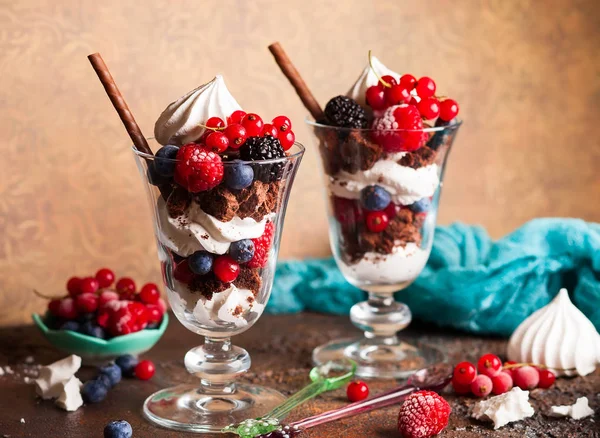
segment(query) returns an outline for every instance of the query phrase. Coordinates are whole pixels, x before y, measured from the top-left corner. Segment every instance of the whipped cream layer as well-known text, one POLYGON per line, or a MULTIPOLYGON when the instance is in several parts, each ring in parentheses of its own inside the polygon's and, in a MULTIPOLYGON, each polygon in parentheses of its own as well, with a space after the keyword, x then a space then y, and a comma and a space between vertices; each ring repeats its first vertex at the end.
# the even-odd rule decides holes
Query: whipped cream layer
POLYGON ((361 105, 366 107, 366 92, 369 87, 375 85, 379 82, 378 76, 381 77, 385 75, 390 75, 399 81, 400 76, 399 74, 389 69, 374 56, 372 56, 371 61, 373 68, 368 64, 367 65, 355 83, 346 94, 346 96, 351 98, 361 105))
POLYGON ((584 376, 592 373, 600 362, 600 336, 591 321, 571 302, 567 290, 563 288, 548 305, 536 311, 519 325, 509 340, 507 355, 509 360, 513 360, 520 363, 535 363, 545 365, 558 375, 577 375, 584 376))
POLYGON ((361 260, 354 264, 346 264, 343 260, 340 264, 340 268, 345 276, 354 279, 359 283, 393 284, 406 282, 414 280, 420 273, 424 267, 429 257, 430 250, 424 250, 414 243, 410 242, 404 247, 400 246, 394 247, 394 252, 386 255, 372 252, 366 253, 361 260))
POLYGON ((329 188, 335 196, 352 199, 359 199, 361 190, 370 185, 378 185, 387 190, 392 196, 392 201, 397 204, 409 205, 423 198, 432 196, 435 192, 439 185, 439 168, 435 163, 416 169, 398 164, 398 162, 407 152, 402 152, 389 155, 386 159, 377 161, 371 169, 353 174, 341 170, 335 177, 330 177, 329 188))
POLYGON ((222 76, 218 75, 210 82, 195 89, 168 105, 155 123, 154 134, 157 141, 164 145, 168 144, 181 145, 197 140, 206 131, 203 126, 210 117, 219 117, 225 121, 235 110, 241 110, 240 106, 228 90, 222 76))
POLYGON ((231 243, 239 240, 257 238, 264 233, 266 222, 274 216, 274 214, 266 215, 259 223, 251 218, 240 218, 236 216, 229 222, 221 222, 214 217, 204 212, 194 200, 182 215, 174 218, 169 215, 166 203, 162 197, 158 201, 157 209, 160 227, 159 231, 160 241, 171 250, 180 256, 187 257, 199 250, 204 250, 214 254, 225 254, 228 250, 231 243))

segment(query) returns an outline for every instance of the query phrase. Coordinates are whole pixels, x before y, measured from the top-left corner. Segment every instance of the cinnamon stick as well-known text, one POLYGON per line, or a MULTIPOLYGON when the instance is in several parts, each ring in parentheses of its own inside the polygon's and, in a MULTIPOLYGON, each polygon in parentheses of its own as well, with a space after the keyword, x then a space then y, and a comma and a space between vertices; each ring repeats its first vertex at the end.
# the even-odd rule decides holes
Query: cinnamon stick
POLYGON ((276 62, 284 74, 295 89, 303 104, 317 122, 325 117, 323 111, 316 99, 287 55, 278 41, 268 46, 268 48, 274 57, 276 62))
POLYGON ((110 100, 118 114, 137 150, 146 154, 153 155, 152 151, 149 146, 126 102, 119 90, 110 72, 103 59, 99 53, 95 53, 88 56, 89 60, 105 90, 110 100))

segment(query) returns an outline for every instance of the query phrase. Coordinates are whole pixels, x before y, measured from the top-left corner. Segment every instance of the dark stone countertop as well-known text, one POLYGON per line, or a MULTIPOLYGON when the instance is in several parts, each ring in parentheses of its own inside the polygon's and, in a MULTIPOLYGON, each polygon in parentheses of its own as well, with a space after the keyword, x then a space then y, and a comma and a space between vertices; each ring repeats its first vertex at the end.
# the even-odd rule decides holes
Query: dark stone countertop
MULTIPOLYGON (((104 424, 115 419, 125 419, 133 425, 134 437, 168 438, 186 435, 158 428, 145 421, 141 414, 141 407, 145 398, 158 389, 178 383, 193 381, 182 365, 185 351, 203 342, 201 338, 186 330, 174 318, 165 335, 153 350, 144 356, 157 363, 157 375, 150 381, 125 380, 110 392, 106 400, 96 405, 85 406, 70 414, 55 407, 53 403, 36 398, 33 384, 25 382, 27 375, 34 376, 35 364, 47 364, 66 356, 51 348, 34 326, 0 328, 0 366, 10 365, 16 373, 0 376, 0 436, 45 438, 80 437, 92 438, 101 437, 104 424), (24 363, 29 356, 34 358, 33 364, 24 363)), ((447 388, 443 396, 451 403, 453 411, 449 425, 440 437, 590 437, 600 437, 600 369, 584 378, 559 379, 553 389, 532 391, 530 399, 536 411, 533 417, 494 431, 490 423, 478 422, 467 417, 468 408, 478 400, 466 397, 455 397, 447 388), (596 415, 582 420, 548 418, 545 414, 551 405, 572 404, 580 396, 587 396, 596 415)), ((327 340, 359 333, 351 325, 348 318, 307 313, 295 315, 276 316, 266 315, 249 331, 234 338, 234 343, 248 349, 254 365, 244 379, 271 386, 289 395, 307 383, 312 348, 327 340)), ((485 338, 414 324, 403 333, 407 340, 416 339, 436 345, 448 353, 451 361, 473 360, 485 352, 504 353, 506 340, 485 338)), ((310 437, 345 438, 361 437, 378 438, 399 436, 396 430, 398 405, 381 410, 317 427, 304 436, 310 437)), ((305 404, 290 415, 289 420, 298 419, 347 404, 343 390, 337 390, 305 404)), ((373 394, 389 389, 395 383, 388 381, 371 381, 369 385, 373 394)), ((83 369, 80 373, 82 380, 93 375, 93 369, 83 369)))

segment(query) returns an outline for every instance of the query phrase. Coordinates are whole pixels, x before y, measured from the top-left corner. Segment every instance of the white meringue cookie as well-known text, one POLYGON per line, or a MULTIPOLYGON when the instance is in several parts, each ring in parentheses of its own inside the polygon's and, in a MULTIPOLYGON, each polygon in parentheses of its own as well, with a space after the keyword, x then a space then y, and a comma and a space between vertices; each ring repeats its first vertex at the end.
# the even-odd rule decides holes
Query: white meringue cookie
POLYGON ((155 124, 154 131, 155 138, 159 143, 164 145, 168 144, 181 145, 197 140, 206 131, 203 126, 210 117, 219 117, 224 120, 236 110, 241 110, 240 106, 228 90, 222 76, 218 75, 211 81, 195 89, 168 105, 159 117, 155 124))
POLYGON ((517 362, 543 364, 549 368, 558 375, 577 375, 584 376, 593 372, 600 361, 600 336, 591 322, 571 301, 566 289, 561 289, 559 293, 548 305, 538 310, 521 323, 512 335, 509 341, 507 355, 509 359, 517 362))

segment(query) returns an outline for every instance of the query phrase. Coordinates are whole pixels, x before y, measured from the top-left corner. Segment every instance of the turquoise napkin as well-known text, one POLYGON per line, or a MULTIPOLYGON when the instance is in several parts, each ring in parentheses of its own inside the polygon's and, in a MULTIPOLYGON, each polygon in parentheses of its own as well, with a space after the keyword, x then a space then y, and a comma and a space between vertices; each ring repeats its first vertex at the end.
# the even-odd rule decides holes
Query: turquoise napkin
MULTIPOLYGON (((408 304, 415 318, 442 326, 455 328, 475 333, 509 336, 524 319, 536 310, 549 303, 562 286, 567 288, 575 305, 600 329, 600 224, 589 223, 576 219, 559 219, 550 218, 532 220, 502 239, 493 242, 483 228, 458 223, 437 227, 431 255, 426 268, 410 287, 396 294, 396 299, 408 304)), ((350 307, 365 298, 366 294, 347 283, 331 258, 296 261, 283 261, 278 265, 272 295, 266 311, 273 313, 292 313, 306 310, 338 314, 348 314, 350 307)))

